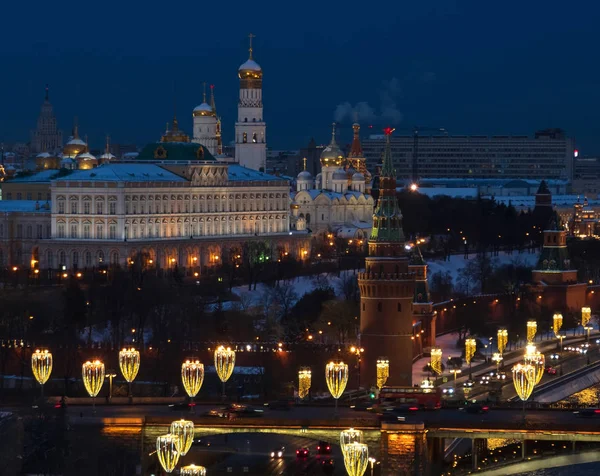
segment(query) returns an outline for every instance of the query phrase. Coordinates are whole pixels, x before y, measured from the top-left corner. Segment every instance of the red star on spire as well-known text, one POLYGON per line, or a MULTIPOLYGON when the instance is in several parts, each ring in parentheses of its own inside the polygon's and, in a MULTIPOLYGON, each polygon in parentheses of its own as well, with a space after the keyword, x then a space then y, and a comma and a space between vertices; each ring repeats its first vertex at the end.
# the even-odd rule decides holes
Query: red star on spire
POLYGON ((390 135, 394 132, 395 129, 390 127, 387 127, 383 129, 384 134, 389 136, 390 135))

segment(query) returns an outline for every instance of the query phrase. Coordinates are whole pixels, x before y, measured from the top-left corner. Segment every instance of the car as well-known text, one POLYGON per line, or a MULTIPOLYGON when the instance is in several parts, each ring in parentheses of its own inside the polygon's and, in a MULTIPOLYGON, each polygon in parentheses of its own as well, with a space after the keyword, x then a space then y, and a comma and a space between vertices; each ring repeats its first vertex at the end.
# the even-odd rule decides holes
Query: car
POLYGON ((262 408, 257 408, 239 404, 233 404, 226 408, 227 413, 236 415, 242 417, 258 417, 263 415, 264 411, 262 408))
POLYGON ((187 410, 188 411, 193 410, 193 409, 196 405, 195 403, 191 402, 179 402, 181 403, 177 403, 168 405, 169 409, 173 411, 183 411, 187 410))
POLYGON ((227 413, 225 409, 213 409, 206 411, 203 415, 203 416, 208 417, 219 418, 223 418, 227 416, 227 413))
POLYGON ((600 417, 600 409, 586 408, 587 409, 582 409, 573 413, 577 415, 577 416, 587 418, 595 418, 600 417))
POLYGON ((322 455, 330 454, 331 452, 331 445, 328 443, 324 441, 319 441, 317 447, 317 454, 322 455))
POLYGON ((419 411, 420 407, 416 404, 401 404, 403 405, 398 405, 390 408, 390 409, 385 412, 388 413, 397 414, 399 413, 403 414, 407 413, 411 413, 419 411))
POLYGON ((272 450, 270 454, 271 458, 282 458, 284 454, 285 450, 285 447, 281 446, 283 447, 279 447, 272 450))
POLYGON ((351 405, 350 404, 350 409, 354 410, 355 411, 372 411, 374 407, 372 402, 359 402, 358 403, 351 405))
POLYGON ((546 368, 546 373, 550 375, 556 375, 557 373, 557 369, 553 367, 550 366, 546 368))
POLYGON ((332 474, 335 470, 335 464, 333 459, 329 458, 325 459, 321 459, 321 467, 324 473, 327 474, 332 474))
POLYGON ((309 455, 309 449, 305 447, 303 447, 297 450, 296 451, 296 456, 301 458, 308 457, 309 455))
POLYGON ((464 407, 463 406, 465 412, 472 414, 484 414, 488 412, 489 410, 489 406, 483 404, 477 403, 472 403, 464 407))
POLYGON ((271 410, 279 410, 288 411, 290 410, 292 405, 290 401, 288 400, 279 400, 271 402, 270 402, 264 405, 266 406, 271 410))

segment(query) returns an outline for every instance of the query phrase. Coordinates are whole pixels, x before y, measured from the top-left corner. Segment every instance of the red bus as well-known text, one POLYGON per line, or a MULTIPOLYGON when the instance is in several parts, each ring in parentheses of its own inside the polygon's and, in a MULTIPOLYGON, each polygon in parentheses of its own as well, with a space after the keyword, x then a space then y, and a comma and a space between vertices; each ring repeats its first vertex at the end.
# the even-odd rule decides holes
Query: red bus
POLYGON ((379 393, 379 408, 393 407, 403 405, 412 405, 417 410, 432 410, 441 408, 441 389, 437 388, 403 387, 390 387, 384 386, 379 393))

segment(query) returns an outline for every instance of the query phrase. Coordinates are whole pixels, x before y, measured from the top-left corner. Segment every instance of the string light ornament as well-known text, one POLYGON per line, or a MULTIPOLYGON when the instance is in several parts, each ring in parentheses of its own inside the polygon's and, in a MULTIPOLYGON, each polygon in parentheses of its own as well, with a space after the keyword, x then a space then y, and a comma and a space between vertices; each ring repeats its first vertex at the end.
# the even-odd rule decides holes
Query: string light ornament
POLYGON ((377 361, 376 365, 377 373, 376 380, 376 385, 379 390, 384 386, 387 381, 389 377, 389 359, 381 357, 377 361))
POLYGON ((215 350, 214 355, 215 367, 220 380, 224 383, 230 378, 233 372, 235 365, 235 351, 230 348, 225 348, 224 346, 220 346, 215 350))
POLYGON ((431 357, 430 364, 432 371, 436 373, 437 375, 441 375, 442 371, 442 348, 431 348, 431 357))
POLYGON ((298 388, 298 395, 301 400, 307 397, 309 393, 311 385, 311 381, 312 373, 310 368, 306 367, 299 369, 298 374, 299 383, 298 388))
POLYGON ((467 364, 471 364, 472 358, 474 355, 476 351, 476 339, 474 338, 469 338, 465 339, 465 359, 467 364))
POLYGON ((538 385, 542 378, 544 373, 545 367, 545 356, 541 352, 537 351, 536 346, 532 344, 526 346, 526 352, 524 357, 524 361, 525 365, 531 365, 535 370, 535 381, 534 385, 538 385))
POLYGON ((497 343, 498 351, 502 354, 503 354, 508 342, 508 333, 507 329, 503 328, 500 328, 497 333, 497 343))
POLYGON ((180 455, 177 449, 178 436, 167 434, 157 437, 156 443, 156 451, 159 462, 166 473, 171 473, 175 468, 179 460, 180 455))
POLYGON ((553 316, 553 332, 558 339, 560 330, 562 327, 563 322, 563 318, 562 314, 556 312, 553 316))
POLYGON ((537 322, 533 320, 529 320, 528 322, 527 320, 527 342, 529 343, 533 342, 534 339, 537 332, 537 322))
POLYGON ((41 387, 42 396, 43 396, 44 384, 48 381, 52 371, 53 363, 53 358, 51 353, 47 350, 36 350, 31 357, 32 370, 34 377, 41 387))
POLYGON ((344 454, 344 465, 349 476, 363 476, 368 466, 368 446, 363 443, 354 442, 348 445, 347 444, 344 454))
POLYGON ((583 327, 587 326, 591 318, 591 308, 589 307, 582 307, 581 312, 581 323, 583 327))
POLYGON ((185 466, 180 469, 180 476, 206 476, 207 472, 206 473, 206 468, 202 466, 197 466, 193 464, 190 464, 192 465, 185 466))
POLYGON ((512 368, 513 378, 513 384, 519 398, 524 402, 530 397, 535 386, 535 369, 532 365, 517 364, 512 368))
POLYGON ((346 387, 348 380, 348 365, 343 362, 334 362, 332 361, 326 364, 326 382, 329 390, 333 398, 337 401, 342 395, 346 387))
POLYGON ((194 398, 199 392, 202 386, 204 377, 204 365, 197 360, 193 361, 187 360, 182 364, 181 372, 182 382, 186 392, 190 398, 194 398))
POLYGON ((340 446, 343 454, 345 454, 345 450, 347 446, 353 443, 363 443, 363 433, 361 430, 357 430, 353 428, 349 428, 351 429, 344 430, 340 432, 340 446))
POLYGON ((194 436, 194 425, 192 421, 181 419, 172 422, 170 428, 170 434, 171 434, 177 437, 177 449, 178 453, 182 456, 186 455, 190 449, 192 445, 194 436))
POLYGON ((134 348, 123 348, 119 353, 119 364, 121 372, 123 376, 129 385, 129 396, 131 396, 131 384, 135 379, 139 371, 140 365, 140 352, 134 348))
POLYGON ((101 389, 105 379, 105 367, 104 363, 98 360, 92 361, 87 361, 82 366, 82 376, 85 388, 89 395, 93 398, 97 396, 101 389))

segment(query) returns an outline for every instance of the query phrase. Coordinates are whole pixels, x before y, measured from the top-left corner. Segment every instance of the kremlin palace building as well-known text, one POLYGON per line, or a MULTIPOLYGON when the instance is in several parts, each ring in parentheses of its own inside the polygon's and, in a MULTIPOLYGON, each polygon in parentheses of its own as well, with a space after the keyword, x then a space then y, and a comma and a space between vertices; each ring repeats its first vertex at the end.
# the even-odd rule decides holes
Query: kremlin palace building
POLYGON ((193 134, 191 138, 181 130, 176 116, 158 142, 149 144, 137 155, 118 160, 110 152, 108 141, 105 152, 97 157, 91 154, 86 140, 80 138, 77 123, 68 142, 63 146, 46 90, 46 96, 32 143, 38 152, 35 173, 16 173, 6 170, 8 177, 2 184, 2 199, 0 203, 0 266, 16 269, 79 269, 113 265, 126 266, 137 253, 144 253, 155 266, 162 268, 178 267, 198 270, 220 263, 226 250, 250 240, 262 240, 299 258, 307 256, 311 239, 302 223, 290 227, 291 207, 290 181, 263 172, 266 158, 266 125, 263 119, 262 90, 262 70, 253 58, 250 47, 250 57, 238 70, 240 89, 235 136, 236 159, 225 157, 222 151, 221 122, 216 113, 213 87, 208 103, 204 92, 204 101, 193 110, 193 134))

